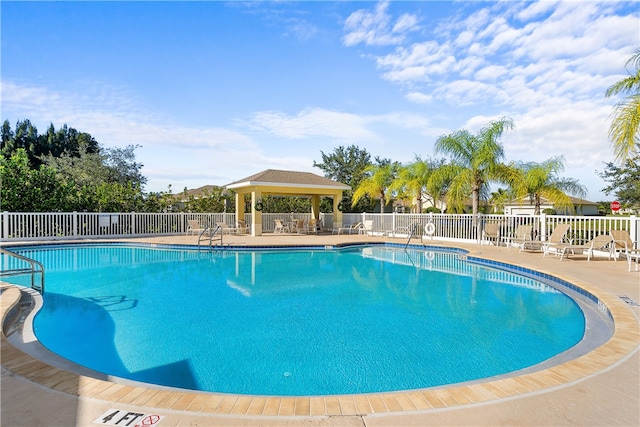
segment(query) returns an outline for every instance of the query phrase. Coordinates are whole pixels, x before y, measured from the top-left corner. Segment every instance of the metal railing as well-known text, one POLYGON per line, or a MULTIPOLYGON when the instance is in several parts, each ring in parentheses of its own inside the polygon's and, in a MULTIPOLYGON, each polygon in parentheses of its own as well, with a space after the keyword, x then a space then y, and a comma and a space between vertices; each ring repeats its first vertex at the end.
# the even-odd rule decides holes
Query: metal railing
POLYGON ((208 245, 210 249, 214 247, 213 243, 217 241, 220 242, 219 246, 222 247, 223 245, 223 230, 220 225, 216 225, 213 227, 207 227, 203 229, 200 233, 198 237, 198 249, 200 249, 201 243, 208 236, 209 240, 208 245), (216 234, 218 237, 216 238, 216 234))
POLYGON ((0 254, 2 254, 2 266, 0 269, 0 277, 7 277, 25 275, 30 275, 31 279, 31 288, 43 294, 45 289, 44 267, 42 263, 24 256, 2 248, 0 248, 0 254), (40 285, 36 284, 35 276, 40 273, 40 285), (26 263, 28 266, 22 266, 26 263))

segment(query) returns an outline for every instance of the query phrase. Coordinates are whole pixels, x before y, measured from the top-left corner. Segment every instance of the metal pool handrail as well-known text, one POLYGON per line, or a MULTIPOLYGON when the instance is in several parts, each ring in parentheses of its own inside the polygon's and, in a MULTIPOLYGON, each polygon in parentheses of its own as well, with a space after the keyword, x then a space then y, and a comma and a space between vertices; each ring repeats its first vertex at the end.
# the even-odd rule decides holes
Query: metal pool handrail
POLYGON ((26 274, 31 274, 31 288, 43 294, 45 289, 45 282, 44 278, 45 272, 43 264, 37 261, 8 250, 0 248, 0 253, 23 261, 29 264, 31 268, 0 269, 0 277, 7 276, 13 276, 28 273, 26 274), (36 286, 35 277, 36 273, 41 273, 40 287, 36 286))
POLYGON ((209 247, 213 246, 212 244, 214 240, 214 236, 219 233, 219 238, 215 239, 220 241, 220 246, 223 246, 223 231, 221 225, 217 225, 212 228, 210 227, 205 227, 199 235, 198 240, 198 248, 200 248, 200 244, 203 237, 207 232, 209 235, 209 247))

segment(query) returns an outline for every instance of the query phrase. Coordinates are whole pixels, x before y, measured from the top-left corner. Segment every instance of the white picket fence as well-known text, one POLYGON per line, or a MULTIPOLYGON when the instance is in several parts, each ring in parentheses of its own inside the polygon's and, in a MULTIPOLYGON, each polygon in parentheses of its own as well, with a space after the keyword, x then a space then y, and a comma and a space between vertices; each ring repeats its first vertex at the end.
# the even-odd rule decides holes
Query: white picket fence
MULTIPOLYGON (((499 223, 502 235, 511 235, 519 224, 532 224, 536 239, 545 241, 558 223, 571 223, 571 239, 576 243, 583 243, 598 235, 607 233, 612 229, 628 231, 634 242, 640 241, 640 220, 637 216, 623 217, 541 215, 533 216, 480 215, 475 218, 469 214, 408 214, 344 213, 342 222, 344 227, 359 222, 372 221, 372 231, 374 235, 392 235, 408 237, 409 229, 423 235, 425 225, 431 223, 434 227, 433 239, 486 243, 482 230, 486 222, 499 223)), ((137 237, 160 235, 175 235, 186 234, 188 220, 196 219, 202 226, 212 226, 218 223, 236 225, 235 213, 106 213, 71 212, 67 213, 21 213, 3 212, 0 218, 1 241, 25 241, 102 238, 137 237)), ((275 219, 290 221, 296 219, 309 220, 312 214, 262 213, 262 232, 273 232, 275 219)), ((333 230, 333 214, 320 214, 320 219, 323 230, 333 230)), ((250 222, 251 215, 246 214, 245 218, 250 222)))

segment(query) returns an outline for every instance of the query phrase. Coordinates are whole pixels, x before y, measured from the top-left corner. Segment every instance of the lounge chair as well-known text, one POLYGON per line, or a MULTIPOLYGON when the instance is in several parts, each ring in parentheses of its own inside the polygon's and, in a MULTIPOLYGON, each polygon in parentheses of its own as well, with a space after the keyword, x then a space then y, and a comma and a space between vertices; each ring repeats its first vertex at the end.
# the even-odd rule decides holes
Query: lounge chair
MULTIPOLYGON (((570 229, 571 225, 567 223, 563 223, 561 224, 557 224, 550 235, 548 240, 542 243, 543 256, 545 256, 549 253, 553 251, 557 254, 557 246, 559 245, 566 244, 565 239, 567 234, 570 229)), ((567 243, 571 245, 571 240, 567 243)))
POLYGON ((201 226, 198 220, 187 220, 187 224, 186 235, 193 234, 191 235, 199 234, 205 230, 206 229, 202 226, 201 226))
POLYGON ((500 241, 500 223, 496 222, 488 222, 490 223, 485 223, 482 232, 484 240, 489 240, 489 242, 494 242, 497 247, 500 241))
POLYGON ((603 234, 598 236, 586 243, 581 245, 558 245, 556 249, 556 255, 560 253, 560 261, 564 256, 569 257, 569 253, 574 254, 578 252, 582 254, 586 253, 588 262, 594 254, 594 251, 607 249, 609 260, 613 257, 615 261, 614 250, 614 239, 608 234, 603 234))
POLYGON ((290 230, 288 226, 284 224, 283 220, 279 219, 275 219, 274 222, 275 223, 274 234, 289 232, 290 232, 290 230))
POLYGON ((236 227, 229 226, 228 224, 220 222, 219 222, 215 224, 219 227, 222 234, 236 234, 238 230, 236 227))
POLYGON ((524 250, 526 247, 535 248, 536 246, 539 247, 539 242, 534 243, 532 237, 532 233, 533 227, 530 225, 518 225, 515 232, 513 236, 506 236, 502 238, 508 251, 512 246, 516 247, 520 247, 520 251, 524 250))
POLYGON ((338 234, 342 234, 342 232, 349 233, 347 234, 351 234, 355 231, 359 231, 362 226, 363 226, 362 222, 358 222, 351 225, 352 226, 344 227, 334 228, 332 233, 335 232, 338 234))
POLYGON ((640 250, 632 240, 627 230, 610 230, 610 235, 614 241, 613 251, 619 253, 620 257, 624 256, 627 258, 629 270, 631 272, 632 259, 636 261, 635 271, 639 271, 640 259, 640 250))
POLYGON ((359 230, 359 234, 373 234, 373 220, 367 220, 363 221, 362 226, 359 230))

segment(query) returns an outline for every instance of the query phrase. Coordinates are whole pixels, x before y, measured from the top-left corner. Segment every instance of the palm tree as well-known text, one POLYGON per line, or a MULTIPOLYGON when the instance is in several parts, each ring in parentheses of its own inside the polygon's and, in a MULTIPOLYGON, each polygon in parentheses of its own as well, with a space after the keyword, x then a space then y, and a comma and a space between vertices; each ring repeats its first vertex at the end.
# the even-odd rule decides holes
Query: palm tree
POLYGON ((477 215, 481 195, 486 195, 488 185, 490 181, 510 182, 514 174, 513 168, 502 163, 504 152, 502 144, 497 141, 504 131, 513 127, 513 121, 508 118, 503 118, 497 121, 492 121, 475 135, 466 130, 460 130, 448 135, 442 136, 435 142, 435 152, 450 155, 452 163, 444 165, 434 172, 433 181, 435 187, 448 181, 447 204, 454 210, 461 211, 465 202, 470 195, 472 199, 472 214, 477 215))
POLYGON ((494 207, 494 212, 504 212, 504 206, 510 198, 510 193, 506 190, 502 188, 498 188, 498 191, 492 192, 490 196, 489 201, 494 207))
POLYGON ((389 190, 415 198, 417 204, 416 208, 418 213, 422 213, 422 208, 423 198, 429 195, 424 193, 429 184, 430 179, 433 173, 443 162, 438 163, 432 160, 423 160, 416 155, 415 160, 406 166, 401 168, 396 177, 390 185, 389 190))
POLYGON ((626 65, 629 75, 608 88, 606 92, 606 98, 620 94, 627 95, 624 99, 616 105, 613 114, 613 118, 609 132, 609 136, 612 143, 616 161, 622 162, 633 157, 638 148, 638 134, 640 127, 640 48, 635 51, 633 56, 627 61, 626 65), (635 68, 635 70, 629 71, 630 66, 635 68))
POLYGON ((352 206, 355 206, 362 197, 368 196, 374 199, 377 198, 380 200, 380 212, 384 213, 385 199, 388 203, 391 197, 391 193, 388 189, 395 178, 400 166, 398 162, 382 162, 378 165, 371 165, 364 169, 367 177, 362 180, 353 194, 352 206))
POLYGON ((558 173, 564 170, 564 159, 561 155, 547 160, 541 163, 523 163, 515 167, 521 172, 512 184, 513 191, 516 198, 528 196, 531 203, 535 205, 534 215, 540 215, 541 198, 543 198, 552 203, 558 211, 572 213, 574 209, 573 202, 567 193, 580 197, 586 197, 586 188, 582 185, 577 180, 568 178, 559 178, 558 173))

